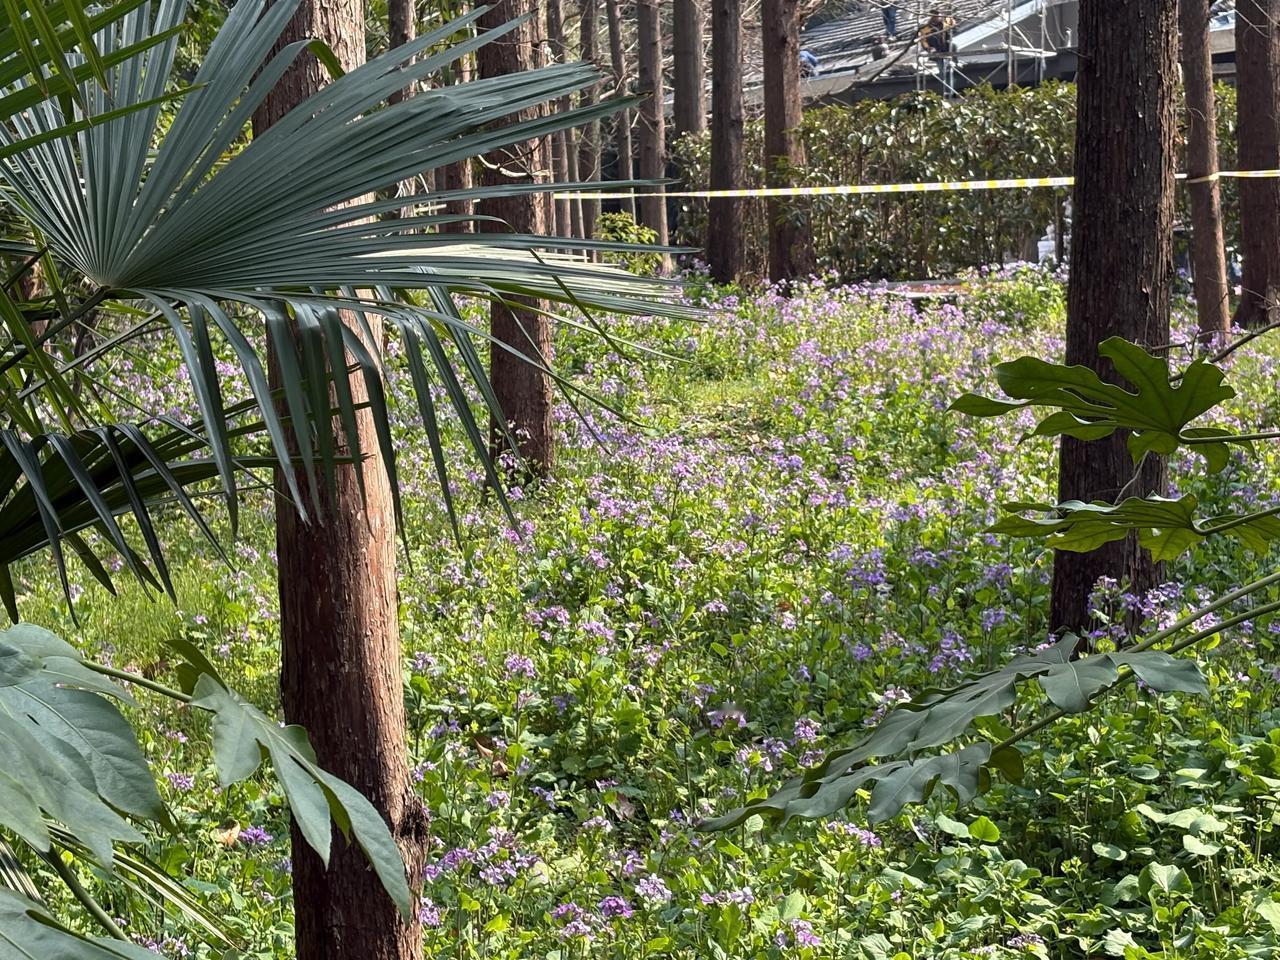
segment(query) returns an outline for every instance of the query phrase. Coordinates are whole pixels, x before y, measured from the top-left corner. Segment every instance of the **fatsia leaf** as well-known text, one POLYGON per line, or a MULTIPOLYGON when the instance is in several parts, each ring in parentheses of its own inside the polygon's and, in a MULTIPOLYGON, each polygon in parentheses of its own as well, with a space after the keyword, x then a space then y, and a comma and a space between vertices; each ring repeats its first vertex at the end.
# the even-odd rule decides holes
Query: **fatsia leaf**
POLYGON ((5 780, 0 786, 8 801, 0 804, 0 821, 43 852, 49 849, 47 830, 32 821, 33 807, 65 825, 109 869, 114 841, 138 842, 142 838, 116 811, 163 822, 169 822, 152 776, 128 723, 104 694, 128 696, 104 678, 92 676, 73 649, 49 632, 28 624, 0 632, 0 752, 5 756, 5 780))
POLYGON ((1158 649, 1132 652, 1121 652, 1108 655, 1116 662, 1129 667, 1143 683, 1158 692, 1179 692, 1207 696, 1209 691, 1204 675, 1195 661, 1184 658, 1178 658, 1158 649))
POLYGON ((1138 531, 1140 544, 1150 551, 1155 561, 1175 559, 1210 536, 1232 536, 1254 552, 1264 552, 1280 535, 1280 511, 1273 509, 1237 516, 1221 516, 1196 522, 1197 498, 1187 495, 1177 499, 1159 497, 1129 498, 1120 503, 1069 501, 1059 504, 1010 504, 1004 509, 1018 511, 1003 518, 989 528, 990 532, 1041 540, 1047 548, 1086 553, 1109 542, 1121 540, 1132 531, 1138 531))
POLYGON ((995 378, 1010 401, 993 400, 968 393, 950 408, 973 416, 994 417, 1029 406, 1053 408, 1036 427, 1034 435, 1053 436, 1065 435, 1086 440, 1102 439, 1121 429, 1130 431, 1128 446, 1135 463, 1149 452, 1168 454, 1191 438, 1197 440, 1196 448, 1207 456, 1211 470, 1225 465, 1227 433, 1206 428, 1189 429, 1190 423, 1236 393, 1226 384, 1223 370, 1203 359, 1196 359, 1175 379, 1165 358, 1153 356, 1135 344, 1114 336, 1099 345, 1099 352, 1130 387, 1108 382, 1088 367, 1050 363, 1030 356, 997 365, 995 378), (1224 442, 1212 441, 1220 435, 1224 442))
POLYGON ((915 700, 896 709, 856 746, 835 752, 773 793, 703 824, 704 829, 722 831, 757 815, 769 820, 827 817, 850 804, 871 785, 869 816, 874 822, 894 816, 905 806, 925 800, 937 784, 949 788, 962 803, 987 787, 990 766, 1017 781, 1023 774, 1022 758, 1012 741, 993 751, 992 743, 980 741, 940 755, 911 756, 956 741, 967 733, 977 719, 999 715, 1016 700, 1020 683, 1034 679, 1053 703, 1064 712, 1080 712, 1120 680, 1123 666, 1156 691, 1204 693, 1207 687, 1196 663, 1158 650, 1132 650, 1073 658, 1079 640, 1069 633, 1047 648, 1015 658, 1006 666, 947 690, 926 691, 915 700), (872 757, 893 757, 879 765, 865 765, 872 757))
POLYGON ((263 755, 269 756, 288 800, 293 815, 307 841, 327 864, 331 837, 331 819, 362 848, 390 896, 407 916, 411 902, 403 861, 388 828, 376 809, 357 791, 319 767, 305 732, 298 726, 281 727, 214 678, 203 673, 195 685, 192 705, 213 713, 213 746, 220 782, 225 786, 246 778, 256 770, 263 755))
POLYGON ((155 960, 155 954, 140 946, 125 941, 90 938, 63 927, 39 904, 14 892, 0 888, 0 960, 127 960, 155 960))

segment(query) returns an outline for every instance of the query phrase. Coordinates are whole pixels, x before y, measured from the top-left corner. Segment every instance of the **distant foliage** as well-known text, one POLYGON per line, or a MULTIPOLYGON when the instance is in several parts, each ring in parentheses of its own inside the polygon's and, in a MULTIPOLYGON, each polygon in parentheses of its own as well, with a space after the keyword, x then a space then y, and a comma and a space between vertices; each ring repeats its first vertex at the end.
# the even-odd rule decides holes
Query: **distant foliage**
MULTIPOLYGON (((865 101, 807 111, 802 127, 807 163, 796 179, 803 185, 865 184, 1071 175, 1076 102, 1074 85, 1054 82, 1006 92, 980 86, 951 101, 932 93, 906 95, 891 101, 865 101)), ((1035 257, 1035 242, 1058 217, 1069 189, 1037 189, 808 199, 819 271, 844 279, 948 277, 974 267, 1035 257)), ((689 189, 708 188, 709 136, 685 136, 673 147, 677 168, 689 189)), ((749 200, 743 237, 749 273, 764 275, 768 230, 764 201, 749 200)), ((1218 87, 1220 148, 1224 170, 1235 164, 1234 89, 1218 87)), ((702 247, 706 233, 706 202, 685 200, 680 208, 678 242, 702 247)), ((747 186, 763 185, 761 122, 746 125, 747 186)), ((1229 247, 1236 239, 1234 182, 1223 184, 1229 247)), ((1186 219, 1180 190, 1180 220, 1186 219)))
MULTIPOLYGON (((603 213, 597 220, 596 239, 607 241, 641 245, 654 245, 657 241, 657 234, 653 229, 638 223, 629 213, 623 212, 603 213)), ((661 255, 657 253, 628 252, 603 254, 605 261, 621 264, 634 273, 645 276, 656 276, 661 266, 661 255)))

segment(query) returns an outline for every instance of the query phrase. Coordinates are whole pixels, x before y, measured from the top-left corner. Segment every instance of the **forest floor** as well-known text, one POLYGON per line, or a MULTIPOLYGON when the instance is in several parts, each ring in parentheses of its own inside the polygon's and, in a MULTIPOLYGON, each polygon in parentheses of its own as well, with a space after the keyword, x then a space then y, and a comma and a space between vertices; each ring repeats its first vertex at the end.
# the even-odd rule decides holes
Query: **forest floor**
MULTIPOLYGON (((1275 957, 1280 916, 1275 819, 1280 818, 1275 621, 1228 632, 1204 664, 1212 692, 1207 700, 1117 692, 1097 710, 1053 725, 1026 747, 1022 782, 1001 782, 961 809, 946 794, 873 827, 860 801, 838 819, 701 834, 694 824, 771 788, 857 735, 899 701, 1045 643, 1049 559, 1040 546, 985 533, 1002 502, 1053 498, 1053 445, 1021 438, 1031 421, 972 421, 944 411, 961 392, 990 387, 993 364, 1024 354, 1059 356, 1063 293, 1053 278, 1029 269, 1004 282, 968 282, 954 304, 916 304, 873 288, 813 288, 788 301, 770 292, 718 299, 705 322, 618 321, 612 330, 677 358, 615 355, 600 338, 565 332, 558 365, 631 418, 563 411, 561 463, 551 483, 512 492, 516 529, 488 497, 459 437, 449 437, 464 544, 454 543, 406 390, 400 435, 410 560, 401 566, 400 597, 415 782, 430 813, 433 844, 422 908, 431 958, 705 958, 1275 957)), ((22 611, 102 658, 164 676, 173 635, 197 641, 245 693, 275 712, 278 646, 271 504, 262 496, 248 503, 228 569, 192 534, 175 553, 178 607, 128 586, 113 600, 85 574, 75 589, 80 624, 72 624, 47 560, 29 562, 21 576, 22 611)), ((289 956, 291 911, 286 808, 268 779, 218 791, 200 721, 183 711, 158 711, 139 727, 179 822, 176 835, 153 837, 149 851, 159 863, 188 871, 252 958, 289 956)), ((1132 607, 1149 625, 1165 623, 1274 559, 1250 555, 1233 541, 1211 544, 1168 568, 1169 584, 1145 598, 1102 586, 1095 598, 1098 642, 1106 644, 1132 607)), ((1231 358, 1232 417, 1251 425, 1273 422, 1280 405, 1273 349, 1261 340, 1231 358)), ((1186 488, 1216 507, 1259 502, 1276 453, 1261 448, 1208 480, 1190 459, 1174 465, 1186 488)), ((163 360, 139 357, 111 374, 151 411, 182 407, 186 385, 163 360)), ((206 956, 198 932, 157 914, 155 930, 135 932, 170 957, 206 956)))

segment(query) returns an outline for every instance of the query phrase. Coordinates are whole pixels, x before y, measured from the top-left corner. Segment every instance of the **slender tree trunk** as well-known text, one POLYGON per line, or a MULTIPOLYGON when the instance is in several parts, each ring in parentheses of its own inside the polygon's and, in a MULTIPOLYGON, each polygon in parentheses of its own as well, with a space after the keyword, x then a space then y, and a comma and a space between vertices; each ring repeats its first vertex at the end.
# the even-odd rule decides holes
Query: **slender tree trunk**
MULTIPOLYGON (((804 152, 799 130, 802 118, 800 82, 798 0, 763 0, 762 14, 764 76, 764 160, 767 186, 792 187, 797 172, 804 168, 804 152)), ((769 198, 768 203, 769 229, 769 271, 772 282, 789 282, 809 274, 813 268, 812 237, 805 203, 797 198, 769 198)))
MULTIPOLYGON (((421 804, 412 790, 407 762, 402 659, 397 616, 394 525, 389 486, 369 412, 358 414, 359 442, 366 456, 362 465, 339 467, 334 488, 322 491, 325 515, 310 524, 301 521, 277 476, 277 550, 282 658, 281 691, 285 720, 307 729, 319 763, 363 792, 387 820, 406 857, 413 883, 420 877, 426 830, 421 804), (354 471, 363 469, 366 496, 362 499, 354 471)), ((335 829, 328 869, 292 826, 292 850, 296 953, 299 960, 416 960, 423 952, 420 926, 401 917, 358 848, 335 829)), ((363 0, 305 0, 276 45, 313 37, 328 44, 347 70, 365 60, 363 0)), ((285 75, 254 116, 254 131, 262 132, 327 82, 327 74, 309 52, 285 75)), ((366 396, 362 377, 353 377, 350 388, 358 402, 366 396)), ((349 443, 335 423, 336 447, 346 449, 349 443)), ((272 362, 272 376, 279 381, 278 367, 272 362)), ((360 330, 349 314, 343 321, 360 330)))
MULTIPOLYGON (((615 95, 623 95, 628 92, 629 76, 623 37, 623 25, 620 12, 620 0, 606 0, 606 7, 615 95)), ((631 132, 632 114, 631 110, 622 110, 615 117, 615 143, 617 162, 617 179, 626 181, 634 178, 633 148, 631 132)), ((633 199, 625 199, 622 208, 635 217, 636 205, 633 199)))
MULTIPOLYGON (((638 81, 637 92, 643 99, 639 106, 639 131, 640 177, 647 180, 662 180, 665 176, 665 97, 662 72, 661 31, 658 0, 637 0, 638 64, 638 81)), ((668 241, 666 202, 663 187, 646 187, 640 199, 640 222, 655 231, 658 243, 665 245, 668 241)), ((668 258, 663 256, 663 272, 670 268, 668 258)))
POLYGON ((1179 10, 1183 72, 1187 114, 1187 152, 1192 231, 1191 243, 1199 332, 1202 340, 1209 344, 1230 330, 1229 289, 1227 280, 1219 182, 1214 178, 1218 171, 1216 112, 1209 30, 1209 0, 1180 0, 1179 10))
MULTIPOLYGON (((1280 22, 1280 0, 1238 0, 1236 7, 1237 113, 1239 167, 1244 170, 1280 168, 1280 22)), ((1280 179, 1240 179, 1239 184, 1241 245, 1243 261, 1242 296, 1234 319, 1238 326, 1256 328, 1280 319, 1280 179)))
MULTIPOLYGON (((552 351, 551 324, 546 317, 537 312, 540 305, 536 300, 512 298, 510 305, 495 302, 491 309, 491 334, 497 342, 490 347, 490 377, 503 414, 515 433, 526 467, 535 474, 546 474, 554 464, 553 400, 551 379, 537 367, 499 346, 503 344, 536 361, 550 363, 552 351)), ((476 53, 479 76, 489 78, 531 70, 538 58, 536 16, 497 42, 484 46, 476 53)), ((545 148, 537 142, 528 142, 489 154, 483 175, 486 186, 510 183, 508 171, 518 171, 523 180, 537 180, 546 170, 545 148)), ((487 199, 480 203, 480 213, 499 218, 518 233, 537 235, 545 232, 545 204, 540 197, 527 195, 487 199)), ((478 21, 481 29, 497 27, 523 15, 537 12, 537 0, 500 0, 478 21)), ((509 123, 535 118, 535 108, 511 116, 509 123)), ((505 226, 481 223, 480 229, 506 233, 505 226)), ((495 448, 500 446, 501 424, 494 423, 495 448)))
MULTIPOLYGON (((470 190, 474 185, 474 174, 471 159, 462 159, 446 165, 436 171, 437 188, 444 192, 470 190)), ((470 81, 472 74, 472 64, 471 55, 454 62, 452 66, 452 76, 446 79, 455 84, 464 84, 470 81)), ((461 217, 471 217, 474 212, 474 202, 470 200, 449 201, 445 207, 447 213, 461 217)), ((447 233, 473 233, 473 222, 464 220, 447 226, 447 233)))
MULTIPOLYGON (((416 17, 414 0, 388 0, 388 46, 393 49, 410 42, 416 37, 416 17)), ((406 198, 406 206, 404 210, 392 211, 389 215, 394 217, 412 213, 412 197, 417 193, 417 182, 413 179, 407 179, 398 184, 397 195, 406 198)), ((388 101, 393 104, 401 102, 407 97, 412 96, 412 89, 407 88, 392 94, 388 101)))
POLYGON ((703 47, 703 12, 699 0, 673 0, 673 56, 674 134, 676 138, 688 133, 699 133, 706 128, 705 113, 703 47))
MULTIPOLYGON (((582 128, 579 158, 579 178, 585 182, 595 182, 600 180, 600 145, 601 125, 597 119, 582 128)), ((580 52, 582 60, 599 66, 598 36, 599 16, 599 0, 580 0, 579 10, 580 14, 580 52)), ((594 236, 600 209, 600 201, 592 199, 580 200, 583 237, 590 238, 594 236)), ((581 101, 582 105, 595 105, 600 99, 600 84, 593 84, 582 92, 581 101)))
MULTIPOLYGON (((553 61, 561 63, 566 61, 566 47, 563 23, 562 0, 546 0, 546 15, 547 33, 553 61)), ((565 129, 552 134, 551 148, 555 180, 563 184, 577 179, 570 176, 569 154, 573 147, 572 131, 565 129)), ((570 199, 554 199, 554 232, 557 236, 566 237, 573 235, 573 226, 570 211, 570 199)), ((555 107, 558 112, 568 112, 571 106, 570 98, 566 96, 556 101, 555 107)))
MULTIPOLYGON (((712 0, 712 95, 709 187, 713 190, 740 189, 744 184, 744 124, 742 91, 743 77, 741 15, 741 0, 712 0)), ((709 200, 707 252, 711 275, 717 283, 731 283, 738 280, 744 269, 743 202, 729 197, 709 200)))
MULTIPOLYGON (((1116 335, 1155 347, 1168 343, 1172 250, 1176 66, 1176 0, 1082 0, 1080 11, 1080 61, 1071 255, 1065 362, 1092 367, 1113 380, 1117 375, 1096 353, 1099 342, 1116 335)), ((1123 493, 1136 496, 1164 492, 1167 482, 1164 458, 1148 457, 1135 483, 1135 469, 1122 434, 1090 443, 1063 437, 1060 450, 1059 500, 1114 500, 1123 493)), ((1157 584, 1158 568, 1132 537, 1086 554, 1061 552, 1055 555, 1051 618, 1053 629, 1083 629, 1088 623, 1087 598, 1099 577, 1110 577, 1140 594, 1157 584)))

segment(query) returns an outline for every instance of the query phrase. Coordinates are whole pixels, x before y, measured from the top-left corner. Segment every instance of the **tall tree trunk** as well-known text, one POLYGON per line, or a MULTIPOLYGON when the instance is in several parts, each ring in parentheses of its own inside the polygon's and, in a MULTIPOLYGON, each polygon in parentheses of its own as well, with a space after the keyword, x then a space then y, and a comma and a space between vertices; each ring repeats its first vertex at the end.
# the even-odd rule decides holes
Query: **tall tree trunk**
MULTIPOLYGON (((1238 0, 1236 5, 1237 115, 1239 168, 1246 170, 1280 168, 1280 23, 1280 0, 1238 0)), ((1256 328, 1280 319, 1280 179, 1240 179, 1239 183, 1241 244, 1243 261, 1242 296, 1234 319, 1238 326, 1256 328)))
MULTIPOLYGON (((437 187, 442 192, 470 190, 474 185, 473 160, 464 158, 446 165, 435 172, 437 187)), ((463 84, 469 82, 472 76, 472 60, 470 55, 452 63, 450 74, 444 80, 453 84, 463 84)), ((474 212, 474 202, 470 200, 458 200, 445 203, 446 213, 461 217, 471 217, 474 212)), ((475 225, 471 221, 463 220, 443 228, 450 233, 472 233, 475 225)), ((463 11, 442 10, 442 15, 449 16, 463 11)))
POLYGON ((1216 111, 1209 30, 1210 0, 1180 0, 1179 9, 1183 72, 1187 114, 1187 154, 1192 233, 1192 261, 1200 338, 1208 344, 1230 330, 1229 299, 1219 183, 1216 177, 1218 170, 1216 111))
MULTIPOLYGON (((388 0, 388 45, 393 49, 410 42, 416 37, 416 14, 414 0, 388 0)), ((406 209, 391 211, 389 215, 395 217, 412 211, 412 197, 417 193, 417 184, 415 179, 407 179, 398 184, 397 195, 406 198, 406 209)), ((411 88, 391 94, 388 101, 393 104, 401 102, 413 93, 411 88)))
MULTIPOLYGON (((546 474, 554 464, 553 400, 551 379, 536 366, 502 348, 501 343, 536 361, 550 363, 552 351, 551 324, 539 311, 540 301, 512 297, 510 305, 496 302, 491 307, 490 331, 496 342, 490 346, 490 377, 503 415, 515 433, 526 467, 535 474, 546 474)), ((477 68, 482 79, 528 71, 538 62, 536 15, 500 41, 477 50, 477 68)), ((543 176, 547 159, 543 145, 530 141, 488 154, 483 174, 484 185, 509 185, 511 171, 517 171, 521 179, 532 181, 543 176)), ((496 217, 518 233, 537 235, 544 233, 546 205, 537 194, 486 199, 479 204, 481 214, 496 217)), ((493 28, 537 10, 537 0, 500 0, 478 20, 481 29, 493 28)), ((529 120, 537 116, 536 107, 511 116, 507 123, 529 120)), ((480 223, 481 231, 507 232, 506 225, 480 223)), ((497 449, 502 425, 495 422, 492 431, 497 449)))
MULTIPOLYGON (((639 174, 641 179, 658 180, 665 178, 665 97, 662 72, 661 31, 658 0, 637 0, 638 66, 637 94, 642 98, 639 107, 639 174)), ((640 199, 640 222, 655 231, 658 243, 665 245, 668 241, 666 202, 663 187, 646 187, 640 199)), ((668 257, 663 256, 663 270, 669 269, 668 257)))
MULTIPOLYGON (((709 185, 711 190, 741 189, 744 184, 744 124, 742 91, 743 79, 741 15, 741 0, 712 0, 712 95, 709 185)), ((733 198, 715 198, 708 202, 707 254, 712 278, 719 283, 731 283, 738 280, 744 269, 744 217, 742 200, 733 198)))
POLYGON ((674 103, 673 110, 674 134, 676 138, 688 133, 699 133, 705 129, 705 106, 703 50, 703 12, 699 0, 673 0, 673 87, 674 103))
MULTIPOLYGON (((623 24, 620 12, 620 0, 606 0, 606 6, 615 96, 628 93, 629 76, 623 36, 623 24)), ((617 179, 626 181, 634 178, 633 148, 631 132, 632 114, 631 110, 622 110, 615 116, 615 143, 617 162, 617 179)), ((625 199, 622 208, 634 217, 636 213, 636 205, 633 199, 625 199)))
MULTIPOLYGON (((359 443, 367 456, 362 465, 339 467, 334 488, 322 491, 325 515, 309 524, 302 522, 277 476, 277 553, 282 657, 281 692, 285 719, 308 730, 319 763, 364 793, 387 820, 406 857, 413 883, 420 877, 426 827, 421 805, 412 790, 407 761, 402 658, 397 615, 394 525, 389 486, 369 412, 358 414, 359 443), (366 496, 362 498, 354 471, 363 469, 366 496)), ((304 841, 296 824, 291 828, 296 950, 298 960, 415 960, 423 952, 420 926, 401 917, 359 849, 335 830, 328 869, 304 841)), ((365 60, 363 0, 304 0, 276 47, 304 38, 317 38, 328 44, 348 71, 365 60)), ((264 131, 327 82, 327 74, 308 52, 288 71, 254 116, 254 131, 264 131)), ((366 396, 362 377, 353 377, 350 390, 358 401, 366 396)), ((334 426, 337 449, 348 447, 340 427, 334 426)), ((345 314, 344 322, 359 331, 353 317, 345 314)), ((271 363, 273 379, 280 379, 276 363, 271 363)))
MULTIPOLYGON (((546 0, 546 16, 547 34, 553 61, 559 63, 567 61, 563 19, 562 0, 546 0)), ((567 183, 577 179, 570 176, 569 153, 573 146, 572 131, 566 129, 553 133, 551 141, 552 160, 555 180, 561 183, 567 183)), ((554 233, 558 236, 567 237, 573 234, 569 199, 554 199, 554 233)), ((566 96, 557 100, 554 106, 558 112, 568 112, 571 106, 570 98, 566 96)))
MULTIPOLYGON (((581 0, 579 7, 580 17, 580 54, 583 61, 599 66, 598 36, 599 16, 599 0, 581 0)), ((582 128, 579 158, 579 174, 582 181, 595 182, 600 180, 600 145, 601 125, 597 119, 582 128)), ((580 200, 582 223, 582 236, 589 238, 594 236, 600 209, 600 201, 593 199, 580 200)), ((582 105, 595 105, 600 99, 600 85, 593 84, 581 93, 582 105)))
MULTIPOLYGON (((1117 377, 1109 363, 1102 363, 1096 348, 1103 339, 1118 335, 1141 344, 1157 346, 1168 343, 1172 253, 1176 64, 1176 0, 1082 0, 1080 11, 1080 61, 1071 255, 1065 362, 1088 366, 1113 380, 1117 377)), ((1060 552, 1055 555, 1051 616, 1053 629, 1081 629, 1088 624, 1087 598, 1099 577, 1112 577, 1140 594, 1156 584, 1159 570, 1133 536, 1089 553, 1060 552)), ((1167 482, 1164 458, 1148 457, 1137 481, 1124 434, 1104 440, 1085 442, 1063 437, 1060 449, 1059 500, 1113 500, 1122 493, 1139 496, 1164 492, 1167 482)))
MULTIPOLYGON (((796 172, 804 168, 804 151, 799 132, 802 116, 800 80, 798 0, 763 0, 762 16, 764 76, 764 160, 767 186, 788 187, 793 185, 796 172)), ((813 268, 812 238, 807 213, 807 204, 797 198, 770 198, 768 202, 769 228, 769 274, 773 282, 788 282, 807 275, 813 268)))

